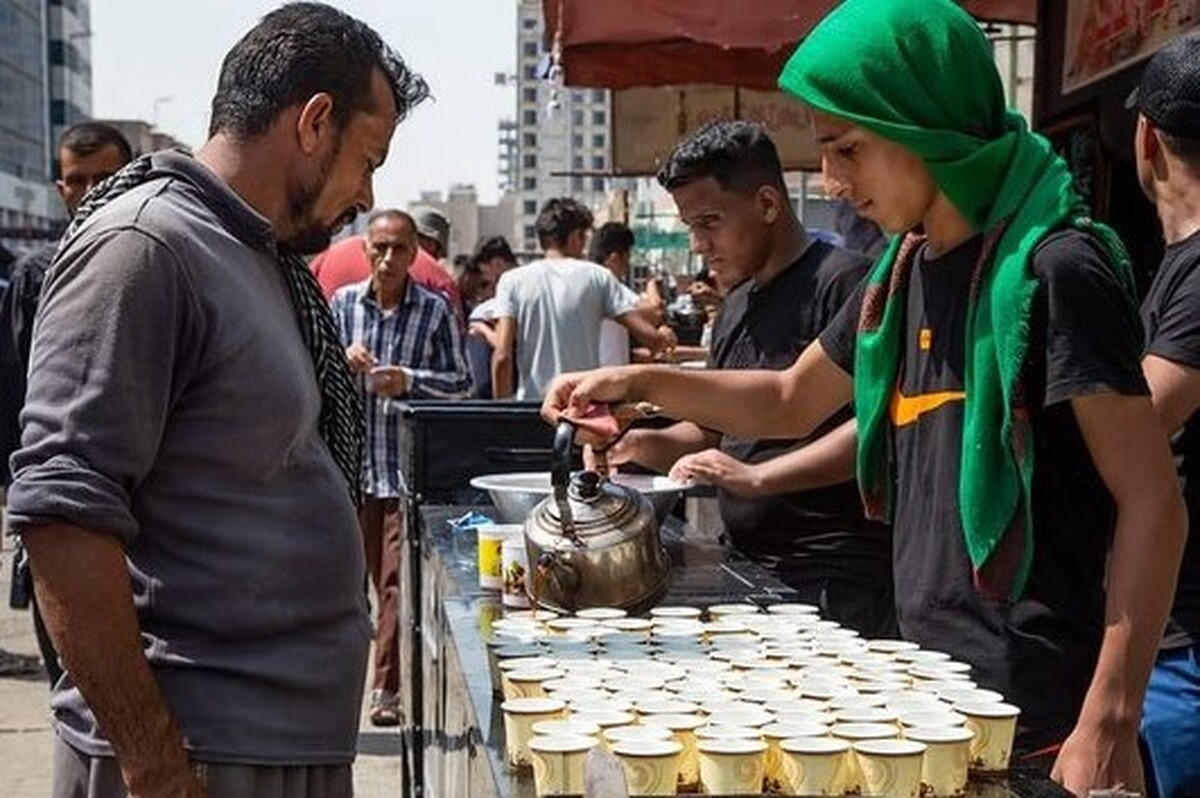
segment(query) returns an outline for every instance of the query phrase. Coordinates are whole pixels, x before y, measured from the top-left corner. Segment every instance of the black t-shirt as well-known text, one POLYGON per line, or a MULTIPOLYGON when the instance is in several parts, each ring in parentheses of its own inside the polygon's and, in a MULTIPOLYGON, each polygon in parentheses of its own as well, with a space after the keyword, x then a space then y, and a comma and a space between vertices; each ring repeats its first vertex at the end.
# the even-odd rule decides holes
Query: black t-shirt
POLYGON ((23 257, 13 266, 10 286, 0 302, 0 484, 9 484, 11 477, 9 470, 9 457, 20 445, 19 414, 24 402, 27 371, 31 346, 33 322, 46 272, 57 250, 58 241, 47 244, 23 257))
MULTIPOLYGON (((959 477, 963 421, 962 383, 969 281, 983 242, 978 236, 933 260, 918 252, 907 294, 903 366, 898 388, 907 397, 944 393, 944 402, 891 429, 895 466, 894 562, 898 617, 903 636, 930 648, 944 650, 971 664, 979 685, 998 690, 1022 709, 1017 745, 1029 751, 1063 740, 1074 724, 1095 665, 1103 629, 1105 561, 1115 522, 1115 507, 1087 449, 1068 400, 1101 392, 1139 395, 1148 393, 1140 370, 1141 329, 1134 306, 1104 263, 1098 244, 1085 234, 1069 229, 1049 236, 1035 250, 1032 267, 1040 286, 1034 302, 1028 354, 1023 372, 1035 447, 1033 493, 1034 539, 1033 566, 1025 594, 1017 603, 986 597, 975 588, 959 513, 959 477)), ((862 293, 820 337, 825 351, 842 368, 852 374, 855 336, 862 293)))
MULTIPOLYGON (((1142 317, 1146 332, 1146 354, 1154 355, 1187 367, 1200 369, 1200 233, 1195 233, 1186 239, 1168 247, 1142 306, 1142 317)), ((1200 643, 1200 414, 1193 414, 1173 438, 1172 444, 1189 517, 1189 532, 1174 603, 1163 644, 1167 649, 1200 643)))
MULTIPOLYGON (((886 590, 890 584, 890 536, 887 526, 865 520, 856 484, 850 481, 827 488, 757 499, 741 499, 721 490, 718 495, 721 514, 734 546, 752 556, 769 560, 786 582, 839 578, 886 590)), ((870 264, 863 256, 814 240, 800 257, 766 285, 747 280, 728 294, 715 321, 709 366, 724 369, 786 369, 836 315, 865 276, 870 264)), ((723 436, 719 449, 740 461, 759 463, 800 447, 852 417, 847 407, 806 440, 752 440, 723 436)))

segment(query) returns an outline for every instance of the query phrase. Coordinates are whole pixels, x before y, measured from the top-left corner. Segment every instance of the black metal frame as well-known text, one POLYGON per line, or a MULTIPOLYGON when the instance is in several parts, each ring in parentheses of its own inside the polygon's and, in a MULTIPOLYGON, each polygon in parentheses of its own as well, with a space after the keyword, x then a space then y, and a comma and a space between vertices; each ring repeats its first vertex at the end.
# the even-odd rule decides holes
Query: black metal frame
POLYGON ((549 470, 554 429, 540 421, 537 402, 497 402, 481 400, 451 402, 415 401, 401 405, 400 411, 410 432, 406 480, 409 494, 404 499, 408 556, 410 627, 410 716, 402 733, 401 794, 415 798, 425 797, 425 750, 430 738, 424 726, 425 694, 422 568, 426 557, 421 509, 424 504, 474 504, 481 497, 468 486, 469 477, 492 470, 549 470), (437 456, 455 454, 454 424, 464 425, 471 439, 447 469, 437 456))

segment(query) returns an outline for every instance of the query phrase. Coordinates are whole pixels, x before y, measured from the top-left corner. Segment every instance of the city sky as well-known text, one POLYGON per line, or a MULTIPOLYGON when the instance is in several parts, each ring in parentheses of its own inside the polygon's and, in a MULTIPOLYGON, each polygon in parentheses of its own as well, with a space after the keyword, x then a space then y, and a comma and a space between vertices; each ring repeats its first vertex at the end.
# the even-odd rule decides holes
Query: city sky
MULTIPOLYGON (((494 74, 511 72, 515 64, 516 0, 436 0, 430 3, 407 0, 336 0, 333 4, 373 26, 429 83, 437 100, 423 104, 397 129, 387 163, 376 177, 377 206, 402 205, 424 190, 445 190, 453 183, 474 183, 483 202, 494 202, 497 195, 497 120, 514 113, 514 90, 494 84, 494 74)), ((133 118, 157 123, 161 130, 194 147, 204 143, 210 102, 222 58, 231 46, 264 14, 282 3, 263 0, 213 0, 151 4, 141 0, 92 0, 91 45, 93 68, 93 114, 99 118, 133 118)))

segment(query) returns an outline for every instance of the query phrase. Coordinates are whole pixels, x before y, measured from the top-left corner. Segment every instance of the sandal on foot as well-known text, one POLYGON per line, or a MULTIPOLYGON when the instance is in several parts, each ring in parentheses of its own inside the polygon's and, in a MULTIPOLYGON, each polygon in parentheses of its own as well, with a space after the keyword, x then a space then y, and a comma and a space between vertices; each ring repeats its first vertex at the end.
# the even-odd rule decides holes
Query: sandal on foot
POLYGON ((369 719, 372 725, 378 727, 391 727, 398 726, 401 722, 399 697, 395 694, 384 690, 377 690, 372 693, 369 714, 369 719))

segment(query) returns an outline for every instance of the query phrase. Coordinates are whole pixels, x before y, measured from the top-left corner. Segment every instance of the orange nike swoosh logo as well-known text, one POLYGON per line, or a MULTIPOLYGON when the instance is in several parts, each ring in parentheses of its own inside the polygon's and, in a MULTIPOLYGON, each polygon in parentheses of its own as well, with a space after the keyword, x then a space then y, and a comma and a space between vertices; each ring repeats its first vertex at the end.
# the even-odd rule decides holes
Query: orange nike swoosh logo
POLYGON ((936 410, 949 403, 966 399, 964 391, 945 391, 907 396, 898 390, 893 393, 890 405, 890 414, 893 425, 899 427, 914 423, 924 414, 936 410))

